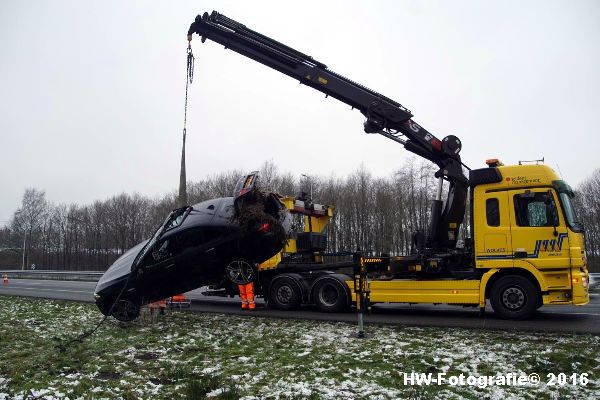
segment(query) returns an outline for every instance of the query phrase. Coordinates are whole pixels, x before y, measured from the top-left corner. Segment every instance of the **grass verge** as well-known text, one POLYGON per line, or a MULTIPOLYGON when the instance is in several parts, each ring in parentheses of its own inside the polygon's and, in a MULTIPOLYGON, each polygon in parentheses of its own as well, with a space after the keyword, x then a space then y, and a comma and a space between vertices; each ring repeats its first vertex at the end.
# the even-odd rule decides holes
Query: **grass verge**
POLYGON ((389 326, 368 326, 370 338, 354 339, 355 326, 349 324, 230 316, 211 314, 173 313, 160 317, 154 324, 147 318, 125 325, 109 319, 93 336, 61 353, 56 345, 94 325, 101 317, 94 305, 4 296, 0 296, 0 339, 2 346, 0 361, 0 399, 79 399, 170 399, 174 398, 203 399, 271 398, 276 399, 365 398, 369 399, 418 398, 478 399, 483 398, 600 398, 600 355, 600 337, 591 335, 501 332, 463 329, 389 326), (423 386, 405 384, 403 374, 411 372, 471 376, 539 373, 542 383, 538 385, 512 386, 454 386, 446 384, 423 386), (550 386, 547 377, 549 373, 563 373, 570 378, 567 384, 550 386), (570 376, 587 372, 588 385, 571 385, 570 376))

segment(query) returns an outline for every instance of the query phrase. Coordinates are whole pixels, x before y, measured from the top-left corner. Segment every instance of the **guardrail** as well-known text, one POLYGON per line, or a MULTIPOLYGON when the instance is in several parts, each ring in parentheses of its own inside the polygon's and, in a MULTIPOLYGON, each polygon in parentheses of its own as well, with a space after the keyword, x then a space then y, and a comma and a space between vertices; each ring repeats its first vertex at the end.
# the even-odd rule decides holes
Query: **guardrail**
POLYGON ((599 287, 600 287, 600 273, 590 273, 590 284, 589 282, 590 288, 595 289, 599 287))
POLYGON ((100 271, 63 271, 41 270, 36 271, 28 270, 0 270, 0 276, 6 274, 11 279, 29 279, 52 280, 79 281, 86 281, 97 282, 104 272, 100 271))
MULTIPOLYGON (((105 273, 102 271, 63 271, 41 270, 34 271, 30 270, 0 270, 0 276, 6 274, 9 278, 16 279, 31 279, 54 280, 90 281, 95 283, 105 273)), ((590 286, 594 287, 596 286, 600 286, 600 273, 590 273, 590 286)))

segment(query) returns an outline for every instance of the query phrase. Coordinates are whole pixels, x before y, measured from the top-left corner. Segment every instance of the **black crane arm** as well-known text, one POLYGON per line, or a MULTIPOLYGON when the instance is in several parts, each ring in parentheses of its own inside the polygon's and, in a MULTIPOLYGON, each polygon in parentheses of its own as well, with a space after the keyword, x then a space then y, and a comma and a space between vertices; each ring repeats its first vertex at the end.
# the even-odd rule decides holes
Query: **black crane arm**
POLYGON ((442 212, 440 199, 433 207, 430 240, 433 247, 448 247, 455 242, 459 226, 463 219, 468 181, 463 172, 459 153, 462 147, 460 140, 452 134, 440 140, 411 119, 413 114, 399 103, 328 69, 326 65, 299 51, 248 28, 244 25, 214 11, 210 14, 198 15, 188 30, 188 41, 194 32, 201 36, 202 42, 209 39, 225 47, 298 80, 302 83, 339 100, 359 110, 366 118, 364 125, 365 132, 380 134, 404 145, 407 150, 435 163, 440 169, 434 176, 450 181, 450 185, 447 202, 442 212))
POLYGON ((442 141, 413 121, 411 112, 399 103, 385 96, 329 70, 326 65, 303 53, 248 28, 244 25, 214 11, 210 14, 198 15, 188 31, 188 35, 195 33, 199 34, 203 40, 209 39, 280 72, 298 80, 302 83, 339 100, 359 110, 366 118, 364 128, 367 133, 378 133, 403 144, 406 149, 437 164, 441 168, 446 166, 448 157, 460 160, 458 157, 461 147, 460 141, 455 136, 449 136, 442 141))

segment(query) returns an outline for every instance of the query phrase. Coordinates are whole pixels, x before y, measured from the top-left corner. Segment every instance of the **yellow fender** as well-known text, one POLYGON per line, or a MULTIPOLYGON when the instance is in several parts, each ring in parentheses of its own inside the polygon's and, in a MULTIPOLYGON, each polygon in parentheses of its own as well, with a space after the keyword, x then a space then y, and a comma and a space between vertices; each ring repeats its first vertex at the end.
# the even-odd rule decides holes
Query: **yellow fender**
POLYGON ((482 277, 480 281, 479 298, 479 304, 480 308, 485 308, 485 304, 486 298, 485 299, 486 287, 489 280, 495 273, 499 272, 500 269, 492 269, 488 271, 487 271, 482 277))
MULTIPOLYGON (((540 271, 527 262, 519 261, 515 261, 516 265, 512 268, 501 268, 504 270, 508 270, 521 269, 525 270, 529 272, 534 276, 538 283, 542 292, 547 291, 546 281, 540 271)), ((501 270, 501 269, 496 268, 488 270, 482 277, 480 283, 480 307, 485 307, 485 299, 486 287, 488 282, 493 275, 501 270)))
POLYGON ((541 271, 528 262, 525 261, 515 260, 515 268, 520 268, 526 270, 532 274, 535 278, 542 292, 548 291, 546 280, 544 276, 541 271))

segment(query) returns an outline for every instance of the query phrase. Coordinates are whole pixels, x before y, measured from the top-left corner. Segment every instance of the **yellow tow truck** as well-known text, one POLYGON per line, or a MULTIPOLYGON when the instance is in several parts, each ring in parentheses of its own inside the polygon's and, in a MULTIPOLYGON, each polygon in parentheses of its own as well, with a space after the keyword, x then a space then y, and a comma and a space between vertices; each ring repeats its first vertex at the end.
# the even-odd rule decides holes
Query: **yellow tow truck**
POLYGON ((284 201, 289 211, 304 216, 303 232, 290 240, 282 252, 259 266, 259 276, 269 289, 264 296, 277 308, 294 309, 305 303, 316 304, 322 311, 340 311, 356 301, 355 283, 351 275, 338 272, 363 263, 369 276, 368 286, 370 303, 423 303, 467 305, 484 308, 487 300, 501 317, 515 319, 527 318, 541 305, 586 305, 589 301, 588 285, 589 281, 582 228, 577 221, 571 202, 575 193, 547 165, 521 165, 505 166, 496 160, 488 160, 488 168, 472 171, 471 216, 473 237, 451 257, 387 256, 360 256, 349 261, 329 262, 331 258, 351 256, 325 253, 325 228, 333 213, 333 207, 314 204, 286 197, 284 201), (461 265, 452 263, 461 259, 461 265))
MULTIPOLYGON (((214 11, 197 16, 187 32, 189 42, 197 34, 235 52, 282 73, 361 112, 365 118, 364 131, 369 134, 378 134, 403 145, 405 149, 436 164, 439 169, 434 175, 438 179, 437 196, 432 202, 428 232, 415 232, 413 254, 396 257, 370 257, 349 253, 325 254, 326 242, 325 227, 333 211, 332 207, 315 205, 308 199, 286 199, 288 210, 304 217, 303 231, 279 254, 259 267, 258 291, 275 307, 292 310, 304 303, 314 303, 322 311, 340 311, 358 297, 369 291, 371 302, 442 303, 478 306, 483 310, 487 298, 497 314, 505 318, 526 318, 544 304, 587 304, 589 300, 583 229, 577 221, 571 202, 574 192, 546 165, 523 165, 505 166, 497 160, 489 160, 487 168, 469 169, 461 160, 462 141, 451 134, 441 140, 414 121, 412 112, 398 102, 338 74, 316 59, 255 31, 232 19, 214 11), (470 198, 470 238, 459 241, 459 234, 466 212, 467 197, 470 198), (444 182, 448 183, 446 201, 442 200, 444 182)), ((357 304, 364 311, 364 299, 357 304)))

